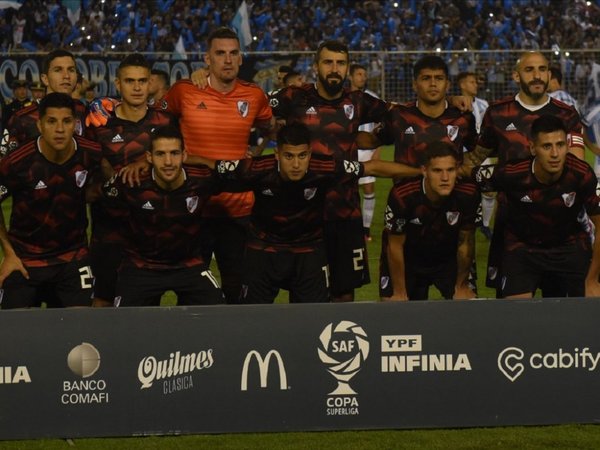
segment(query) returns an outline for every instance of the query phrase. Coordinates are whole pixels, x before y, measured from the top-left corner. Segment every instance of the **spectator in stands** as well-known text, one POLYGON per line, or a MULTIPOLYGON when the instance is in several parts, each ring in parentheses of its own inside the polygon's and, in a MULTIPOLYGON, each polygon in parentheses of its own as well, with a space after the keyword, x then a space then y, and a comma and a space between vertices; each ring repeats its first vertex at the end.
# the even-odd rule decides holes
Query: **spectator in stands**
POLYGON ((550 67, 550 80, 548 86, 548 95, 573 107, 579 112, 580 111, 577 102, 567 91, 563 89, 562 84, 562 78, 563 80, 561 69, 558 67, 550 67))

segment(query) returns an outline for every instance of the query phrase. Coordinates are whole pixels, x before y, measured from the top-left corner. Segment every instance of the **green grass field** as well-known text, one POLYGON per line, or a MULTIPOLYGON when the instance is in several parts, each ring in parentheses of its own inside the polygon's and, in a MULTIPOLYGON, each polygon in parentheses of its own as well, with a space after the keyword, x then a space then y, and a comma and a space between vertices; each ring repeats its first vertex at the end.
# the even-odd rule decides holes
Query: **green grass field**
MULTIPOLYGON (((510 427, 459 429, 361 431, 343 432, 309 432, 179 436, 133 438, 111 438, 60 440, 10 441, 0 442, 0 449, 20 450, 39 449, 49 450, 74 448, 95 450, 108 449, 148 450, 153 449, 282 449, 342 449, 346 450, 379 449, 409 449, 413 450, 444 449, 540 449, 600 449, 600 427, 596 425, 558 425, 539 427, 510 427)), ((372 283, 356 291, 356 301, 377 301, 378 263, 383 212, 391 182, 387 180, 377 180, 377 201, 375 217, 372 231, 373 239, 368 248, 372 283)), ((488 243, 481 233, 477 230, 477 260, 479 276, 479 297, 493 297, 494 293, 483 285, 488 243)), ((166 294, 162 304, 173 304, 175 299, 173 294, 166 294)), ((287 293, 281 293, 277 302, 287 302, 287 293)), ((384 154, 385 159, 391 159, 391 151, 389 147, 384 154)))

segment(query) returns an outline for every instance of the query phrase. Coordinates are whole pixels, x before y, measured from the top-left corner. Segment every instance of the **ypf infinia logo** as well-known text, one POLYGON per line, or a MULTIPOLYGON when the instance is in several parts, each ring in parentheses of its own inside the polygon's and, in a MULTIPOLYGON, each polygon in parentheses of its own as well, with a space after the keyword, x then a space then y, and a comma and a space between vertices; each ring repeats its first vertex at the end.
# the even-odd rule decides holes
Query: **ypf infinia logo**
POLYGON ((272 349, 263 357, 258 351, 254 350, 250 351, 246 356, 243 364, 241 378, 241 391, 248 391, 248 375, 250 364, 254 359, 257 363, 261 389, 262 388, 267 388, 270 362, 273 357, 277 363, 276 367, 279 375, 279 386, 280 390, 288 390, 287 377, 285 366, 282 358, 280 354, 277 350, 272 349))
POLYGON ((337 380, 338 384, 336 388, 328 395, 355 395, 356 393, 349 385, 350 379, 356 375, 360 370, 369 353, 369 343, 367 339, 367 335, 362 327, 350 321, 343 320, 336 324, 331 323, 325 327, 320 336, 320 345, 318 349, 319 358, 327 367, 327 371, 337 380))
POLYGON ((92 344, 83 342, 83 343, 73 348, 69 353, 67 357, 67 362, 68 366, 73 373, 83 378, 87 378, 90 377, 96 373, 100 366, 100 356, 99 352, 92 344))

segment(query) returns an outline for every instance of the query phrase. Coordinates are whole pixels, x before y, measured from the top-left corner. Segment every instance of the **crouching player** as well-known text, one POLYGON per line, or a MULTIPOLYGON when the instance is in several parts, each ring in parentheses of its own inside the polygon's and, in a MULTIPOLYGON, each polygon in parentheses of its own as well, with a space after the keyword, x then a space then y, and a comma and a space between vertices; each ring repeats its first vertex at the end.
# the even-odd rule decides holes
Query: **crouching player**
POLYGON ((207 167, 182 167, 187 155, 183 147, 183 139, 178 128, 171 125, 154 129, 151 135, 151 150, 145 153, 152 169, 141 177, 140 184, 132 187, 123 183, 119 177, 115 177, 103 187, 103 193, 106 199, 125 203, 129 210, 132 241, 125 249, 125 257, 119 269, 116 290, 115 306, 159 306, 161 298, 165 291, 172 290, 177 294, 179 305, 219 304, 223 302, 222 292, 215 278, 202 258, 200 246, 202 229, 201 210, 216 188, 215 177, 207 167))
POLYGON ((330 301, 328 273, 328 263, 323 240, 323 219, 326 194, 332 186, 350 178, 357 179, 365 175, 395 177, 415 176, 419 171, 408 166, 385 161, 373 160, 362 163, 335 159, 331 156, 311 153, 309 129, 304 125, 297 123, 282 127, 277 134, 277 147, 275 154, 236 161, 205 161, 208 165, 215 167, 220 176, 226 180, 235 180, 254 192, 255 198, 250 224, 250 235, 246 247, 243 286, 241 296, 241 303, 272 303, 281 288, 289 290, 291 303, 318 302, 330 301))
POLYGON ((474 238, 475 222, 480 193, 473 183, 457 182, 458 161, 453 145, 440 141, 428 144, 425 153, 425 161, 421 169, 423 175, 416 179, 403 181, 395 185, 390 192, 386 209, 380 265, 380 295, 383 300, 424 300, 429 298, 429 286, 434 285, 446 299, 464 299, 476 297, 468 283, 469 270, 474 256, 474 238))

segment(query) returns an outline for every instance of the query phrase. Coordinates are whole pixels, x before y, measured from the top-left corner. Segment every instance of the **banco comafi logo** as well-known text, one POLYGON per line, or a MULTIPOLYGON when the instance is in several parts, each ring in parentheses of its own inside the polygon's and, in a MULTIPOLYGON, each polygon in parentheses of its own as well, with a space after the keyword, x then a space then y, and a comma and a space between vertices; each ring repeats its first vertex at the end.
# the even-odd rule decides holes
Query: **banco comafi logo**
POLYGON ((100 366, 100 355, 97 349, 92 344, 83 342, 83 343, 73 348, 69 353, 67 357, 67 362, 68 366, 73 373, 83 378, 87 378, 90 377, 96 373, 100 366))
POLYGON ((327 371, 337 380, 338 384, 336 388, 328 395, 354 395, 357 393, 350 387, 349 382, 352 377, 358 373, 369 354, 369 343, 367 340, 367 335, 361 326, 349 321, 341 321, 336 324, 332 323, 326 326, 319 337, 320 343, 318 350, 319 357, 323 363, 327 366, 327 371))

